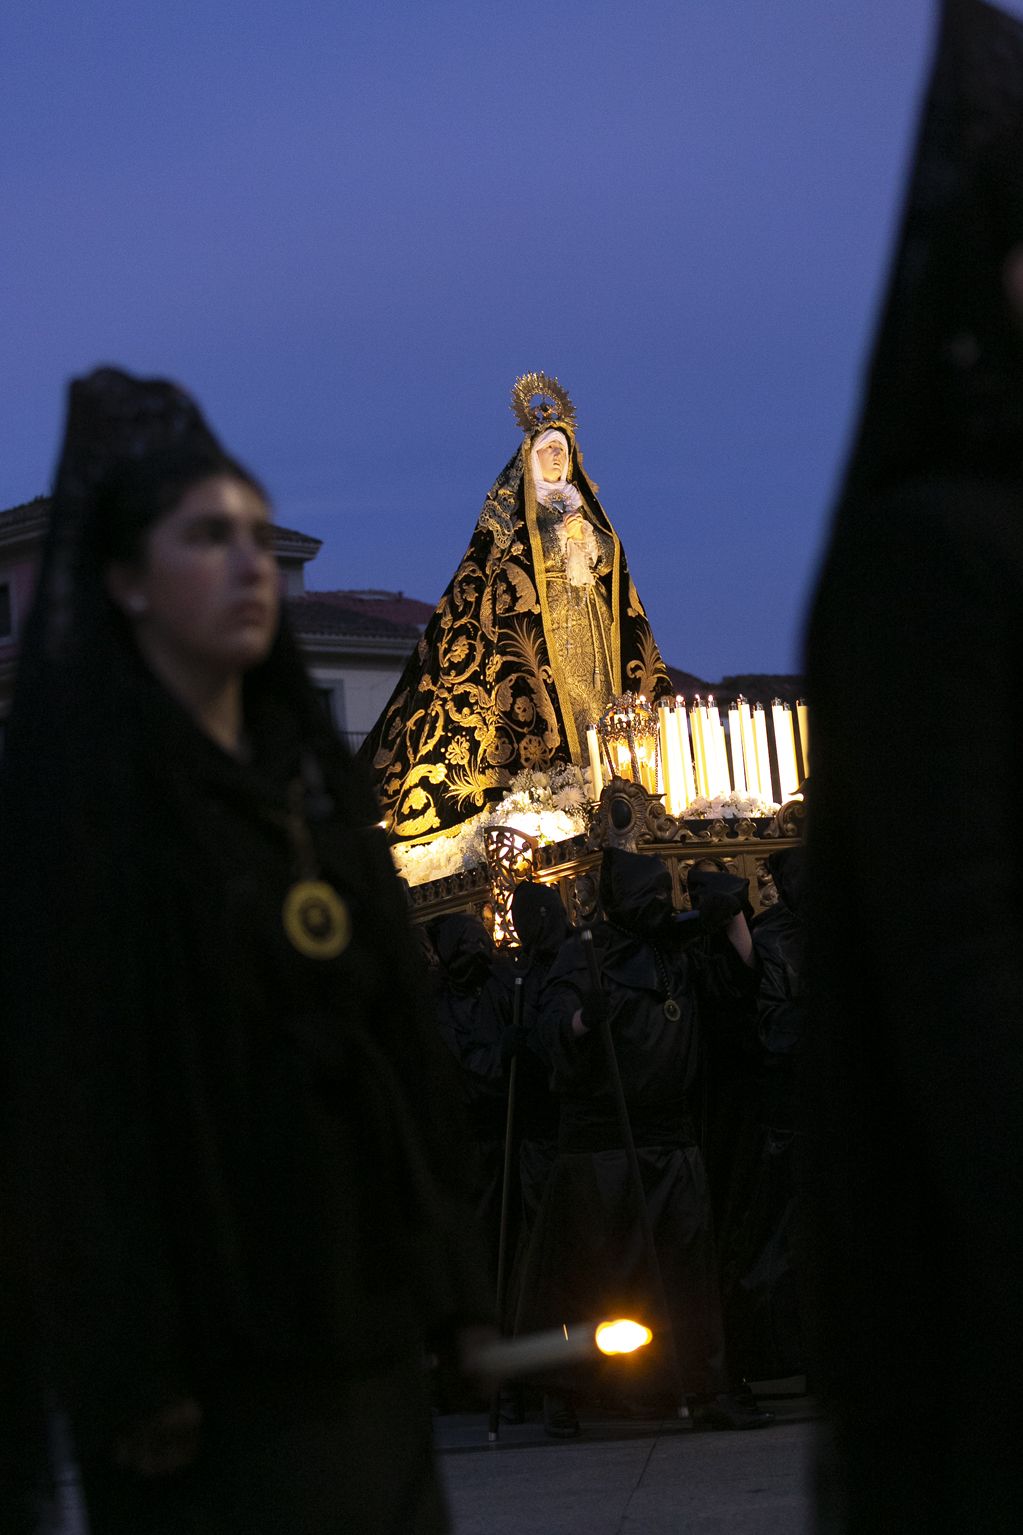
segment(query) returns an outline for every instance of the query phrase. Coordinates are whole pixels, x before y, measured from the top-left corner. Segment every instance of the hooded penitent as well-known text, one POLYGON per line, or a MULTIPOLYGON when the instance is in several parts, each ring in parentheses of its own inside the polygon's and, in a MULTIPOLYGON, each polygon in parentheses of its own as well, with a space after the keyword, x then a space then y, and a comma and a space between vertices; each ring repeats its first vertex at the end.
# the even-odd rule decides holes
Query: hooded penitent
POLYGON ((946 0, 902 226, 858 436, 811 615, 807 672, 815 732, 805 908, 807 1025, 801 1046, 808 1153, 803 1159, 819 1380, 834 1426, 830 1488, 844 1504, 822 1522, 849 1535, 878 1531, 1013 1531, 1023 1526, 1023 1488, 1016 1403, 1022 1364, 1018 1277, 1022 1271, 1023 949, 1018 818, 1023 752, 1021 732, 1023 561, 1023 25, 998 9, 972 0, 946 0), (979 700, 976 726, 951 732, 947 725, 964 696, 979 700))
MULTIPOLYGON (((690 1097, 698 1066, 698 998, 729 1000, 755 986, 754 971, 745 969, 728 941, 685 940, 687 925, 673 922, 671 874, 659 858, 611 848, 603 854, 599 889, 607 920, 594 926, 592 940, 618 1068, 641 1164, 645 1195, 687 1392, 713 1392, 724 1388, 709 1200, 702 1160, 696 1146, 690 1097)), ((595 1028, 578 1035, 573 1020, 591 998, 593 984, 586 950, 579 938, 570 938, 553 962, 541 998, 535 1034, 559 1099, 559 1149, 525 1262, 518 1326, 522 1330, 558 1326, 561 1317, 600 1315, 605 1306, 635 1305, 637 1314, 655 1316, 660 1300, 650 1289, 650 1274, 601 1035, 595 1028)), ((641 1370, 658 1367, 652 1357, 641 1370)))
POLYGON ((600 894, 606 917, 613 925, 641 940, 652 943, 668 934, 673 914, 671 875, 663 860, 652 856, 609 847, 605 850, 602 861, 600 884, 600 894))
POLYGON ((569 933, 568 917, 558 891, 548 886, 524 882, 516 887, 512 900, 512 921, 524 953, 530 961, 553 956, 569 933))
POLYGON ((574 411, 564 390, 543 375, 530 374, 517 382, 512 402, 526 437, 487 495, 468 548, 383 713, 362 749, 395 840, 422 841, 452 830, 497 798, 517 772, 585 758, 585 730, 612 697, 626 688, 654 699, 671 687, 630 574, 622 546, 583 469, 574 434, 574 411), (537 447, 558 433, 564 438, 568 463, 561 482, 544 482, 536 457, 537 447))
POLYGON ((445 982, 459 993, 477 992, 490 973, 495 951, 492 939, 482 921, 472 914, 453 914, 440 920, 434 931, 434 946, 445 982))

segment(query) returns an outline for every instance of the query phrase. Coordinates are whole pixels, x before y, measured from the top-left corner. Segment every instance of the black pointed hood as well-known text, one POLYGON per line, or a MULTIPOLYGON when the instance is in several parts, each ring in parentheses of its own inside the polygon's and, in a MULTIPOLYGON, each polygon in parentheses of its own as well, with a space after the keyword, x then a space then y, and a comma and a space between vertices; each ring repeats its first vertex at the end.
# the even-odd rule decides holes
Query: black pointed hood
POLYGON ((665 863, 657 857, 611 848, 605 850, 602 862, 600 884, 601 901, 608 921, 641 939, 653 940, 663 932, 673 916, 671 875, 665 863))
POLYGON ((846 491, 856 494, 923 472, 1023 473, 1023 321, 1012 312, 1006 285, 1006 257, 1023 243, 1023 157, 1018 153, 1023 122, 1023 25, 999 9, 976 0, 945 0, 935 60, 925 103, 897 249, 870 372, 866 403, 848 472, 846 491))
POLYGON ((526 955, 555 953, 568 935, 570 927, 564 905, 556 890, 548 886, 526 882, 517 886, 512 897, 512 921, 523 949, 526 955))
POLYGON ((470 914, 458 913, 439 918, 432 931, 433 942, 445 981, 457 990, 470 990, 482 984, 490 970, 495 952, 492 937, 479 917, 470 914))

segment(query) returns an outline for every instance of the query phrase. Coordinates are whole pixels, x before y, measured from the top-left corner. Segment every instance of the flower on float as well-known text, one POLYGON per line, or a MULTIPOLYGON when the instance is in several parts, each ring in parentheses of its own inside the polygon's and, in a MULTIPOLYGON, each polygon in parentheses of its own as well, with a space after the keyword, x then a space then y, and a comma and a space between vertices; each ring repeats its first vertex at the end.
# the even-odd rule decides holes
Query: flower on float
POLYGON ((587 798, 583 773, 572 764, 557 763, 544 771, 526 768, 514 776, 501 800, 463 824, 457 833, 410 847, 395 846, 391 851, 399 872, 412 885, 427 883, 461 871, 486 865, 485 833, 490 826, 511 825, 544 844, 571 839, 587 830, 587 798))
POLYGON ((778 810, 778 805, 754 795, 742 795, 733 791, 727 795, 719 795, 712 798, 697 795, 681 813, 681 819, 749 819, 770 816, 778 810))

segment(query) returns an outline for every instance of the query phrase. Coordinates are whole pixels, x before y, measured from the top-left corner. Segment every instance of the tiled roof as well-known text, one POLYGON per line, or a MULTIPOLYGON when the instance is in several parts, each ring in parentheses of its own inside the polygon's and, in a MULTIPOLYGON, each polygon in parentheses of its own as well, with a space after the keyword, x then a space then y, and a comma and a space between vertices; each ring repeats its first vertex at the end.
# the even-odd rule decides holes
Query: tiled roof
POLYGON ((367 612, 337 600, 341 593, 308 593, 287 598, 287 605, 293 628, 297 635, 304 637, 327 636, 392 639, 405 641, 410 650, 422 631, 417 623, 391 621, 383 613, 367 612))
POLYGON ((29 524, 48 513, 51 500, 45 496, 37 496, 28 502, 0 511, 0 531, 11 531, 24 524, 29 524))
POLYGON ((403 592, 369 589, 358 589, 309 593, 321 601, 333 603, 353 613, 362 613, 370 618, 404 626, 413 625, 418 630, 422 630, 434 613, 434 604, 407 596, 403 592))
POLYGON ((316 538, 301 532, 283 527, 279 524, 274 524, 275 542, 283 542, 309 551, 309 557, 312 558, 322 546, 322 540, 316 538))

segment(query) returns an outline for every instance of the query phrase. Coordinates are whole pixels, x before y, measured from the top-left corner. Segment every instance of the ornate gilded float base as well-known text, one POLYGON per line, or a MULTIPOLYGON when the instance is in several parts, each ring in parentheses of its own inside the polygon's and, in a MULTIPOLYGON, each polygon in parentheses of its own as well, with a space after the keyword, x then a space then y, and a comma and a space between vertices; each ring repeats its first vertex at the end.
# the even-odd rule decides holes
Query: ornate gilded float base
MULTIPOLYGON (((801 798, 786 803, 774 817, 751 820, 688 820, 666 814, 662 800, 633 782, 615 779, 603 791, 588 835, 536 848, 532 855, 533 879, 557 887, 573 924, 592 922, 598 914, 598 877, 603 847, 615 846, 660 856, 671 870, 675 905, 680 911, 689 908, 686 879, 689 866, 703 858, 713 858, 749 882, 751 901, 756 912, 773 903, 775 897, 766 862, 771 853, 801 843, 806 808, 801 798)), ((495 887, 488 868, 481 866, 409 890, 412 914, 415 921, 427 922, 451 912, 474 912, 495 928, 495 887)), ((507 887, 508 869, 495 870, 497 887, 507 887)))

